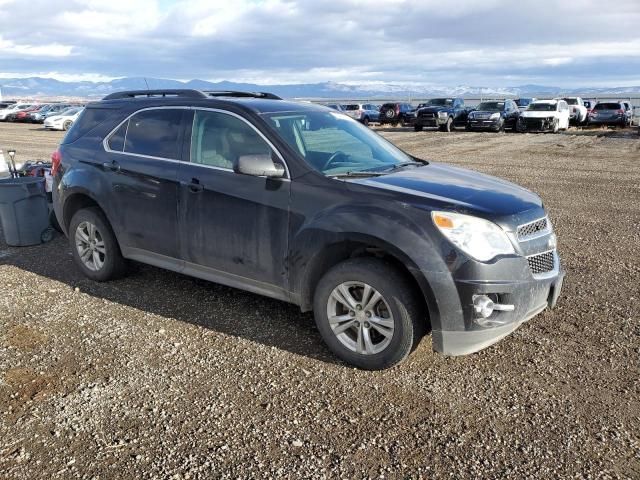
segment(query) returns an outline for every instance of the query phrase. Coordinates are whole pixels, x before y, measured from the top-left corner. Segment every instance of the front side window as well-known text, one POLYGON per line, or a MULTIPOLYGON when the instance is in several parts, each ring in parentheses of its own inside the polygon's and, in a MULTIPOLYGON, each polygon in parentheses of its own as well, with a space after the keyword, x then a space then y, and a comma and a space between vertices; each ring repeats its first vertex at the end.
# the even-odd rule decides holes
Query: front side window
POLYGON ((175 160, 180 158, 180 144, 183 110, 177 109, 154 109, 139 112, 129 119, 125 142, 124 151, 128 153, 175 160))
POLYGON ((251 127, 243 121, 231 115, 222 113, 202 110, 195 112, 192 132, 191 147, 191 162, 203 165, 227 169, 231 169, 240 156, 251 155, 271 155, 271 149, 268 143, 251 127))
POLYGON ((396 147, 358 122, 346 116, 331 112, 311 111, 266 114, 265 117, 283 139, 314 169, 328 176, 359 172, 382 172, 404 163, 413 161, 412 159, 396 147))

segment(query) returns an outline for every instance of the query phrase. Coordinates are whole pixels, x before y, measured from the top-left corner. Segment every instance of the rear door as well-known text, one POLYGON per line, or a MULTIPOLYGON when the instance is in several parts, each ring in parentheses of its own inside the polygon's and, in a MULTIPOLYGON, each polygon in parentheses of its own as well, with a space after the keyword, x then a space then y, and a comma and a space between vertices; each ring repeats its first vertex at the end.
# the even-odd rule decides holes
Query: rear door
POLYGON ((185 120, 191 113, 188 108, 166 107, 156 107, 138 111, 120 125, 105 141, 106 156, 101 166, 108 178, 111 189, 113 225, 125 256, 157 264, 152 258, 170 261, 179 257, 178 244, 178 167, 181 157, 185 120))
POLYGON ((180 221, 181 257, 185 262, 185 273, 276 297, 286 298, 286 271, 284 265, 288 240, 290 179, 271 179, 234 173, 233 166, 240 156, 269 154, 278 162, 285 164, 272 146, 252 125, 239 116, 226 111, 197 109, 194 113, 188 153, 191 162, 181 163, 179 169, 180 193, 180 221))

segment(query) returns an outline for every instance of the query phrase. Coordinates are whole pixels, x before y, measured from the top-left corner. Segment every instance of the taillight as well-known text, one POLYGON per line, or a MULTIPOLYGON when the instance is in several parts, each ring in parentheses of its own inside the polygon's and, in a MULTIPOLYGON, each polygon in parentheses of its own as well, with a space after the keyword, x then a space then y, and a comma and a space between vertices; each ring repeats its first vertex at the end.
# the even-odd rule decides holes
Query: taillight
POLYGON ((624 110, 623 109, 619 109, 617 113, 620 115, 624 114, 624 110))
POLYGON ((60 168, 62 158, 61 154, 59 150, 56 151, 51 154, 51 164, 52 162, 51 174, 52 176, 56 176, 60 168))

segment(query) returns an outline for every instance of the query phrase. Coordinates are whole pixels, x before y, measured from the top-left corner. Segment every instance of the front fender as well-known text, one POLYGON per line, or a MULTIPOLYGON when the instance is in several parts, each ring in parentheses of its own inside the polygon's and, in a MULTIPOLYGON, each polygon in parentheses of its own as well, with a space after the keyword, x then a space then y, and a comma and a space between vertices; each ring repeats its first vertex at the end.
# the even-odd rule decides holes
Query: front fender
POLYGON ((432 329, 442 329, 440 311, 459 311, 462 315, 462 309, 457 295, 440 294, 444 291, 455 292, 455 284, 441 252, 441 244, 432 242, 432 235, 428 228, 432 224, 426 220, 423 225, 411 216, 416 213, 411 206, 394 202, 384 206, 377 206, 367 203, 339 206, 320 212, 300 225, 290 236, 288 263, 290 290, 303 308, 308 307, 319 272, 323 273, 337 261, 347 258, 360 244, 378 248, 404 265, 419 285, 428 307, 432 329))

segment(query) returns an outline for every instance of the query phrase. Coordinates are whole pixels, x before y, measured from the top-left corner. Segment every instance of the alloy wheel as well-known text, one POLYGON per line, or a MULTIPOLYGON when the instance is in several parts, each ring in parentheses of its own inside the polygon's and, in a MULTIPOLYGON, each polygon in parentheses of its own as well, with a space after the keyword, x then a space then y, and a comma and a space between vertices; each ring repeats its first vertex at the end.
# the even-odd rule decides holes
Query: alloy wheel
POLYGON ((86 268, 92 271, 99 271, 104 265, 106 257, 106 251, 104 239, 96 226, 92 222, 84 221, 77 226, 75 234, 75 242, 79 258, 86 268))
POLYGON ((379 292, 366 283, 353 281, 340 284, 333 290, 327 302, 327 314, 332 331, 341 344, 351 351, 364 355, 372 355, 382 352, 390 343, 394 333, 394 319, 387 302, 379 292))

